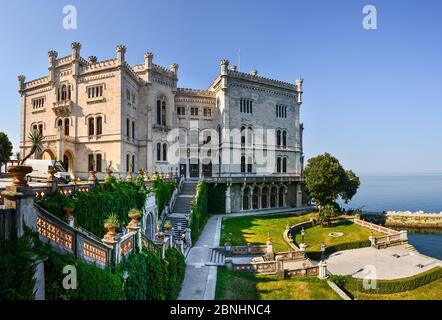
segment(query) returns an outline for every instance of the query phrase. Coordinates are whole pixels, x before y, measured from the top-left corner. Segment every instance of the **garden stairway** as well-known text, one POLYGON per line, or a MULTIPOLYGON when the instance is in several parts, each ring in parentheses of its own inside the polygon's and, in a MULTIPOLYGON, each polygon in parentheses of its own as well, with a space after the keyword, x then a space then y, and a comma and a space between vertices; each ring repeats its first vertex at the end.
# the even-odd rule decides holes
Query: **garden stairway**
POLYGON ((174 231, 174 240, 180 240, 182 235, 186 230, 188 226, 188 220, 191 210, 192 203, 191 203, 196 191, 197 181, 184 181, 180 192, 177 196, 173 207, 171 212, 168 216, 168 220, 170 220, 174 231))
POLYGON ((226 257, 224 248, 212 247, 214 248, 209 248, 209 253, 207 261, 204 265, 211 266, 224 266, 226 257))

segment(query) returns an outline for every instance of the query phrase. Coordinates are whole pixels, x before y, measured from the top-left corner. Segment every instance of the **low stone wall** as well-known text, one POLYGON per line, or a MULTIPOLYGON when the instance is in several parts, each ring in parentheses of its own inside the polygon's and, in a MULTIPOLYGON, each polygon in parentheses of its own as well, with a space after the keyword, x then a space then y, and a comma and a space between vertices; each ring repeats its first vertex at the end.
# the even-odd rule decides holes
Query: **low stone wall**
POLYGON ((301 251, 299 247, 295 245, 293 239, 291 238, 291 234, 299 231, 303 228, 309 228, 314 226, 314 221, 311 219, 312 220, 296 224, 292 226, 288 225, 287 226, 283 233, 283 237, 284 239, 290 246, 294 251, 301 251))
POLYGON ((388 212, 385 216, 385 225, 390 227, 399 228, 442 228, 442 213, 438 213, 432 214, 420 211, 418 212, 388 212))
POLYGON ((267 246, 265 245, 252 245, 250 246, 231 246, 231 247, 230 251, 232 255, 253 255, 266 254, 267 246))

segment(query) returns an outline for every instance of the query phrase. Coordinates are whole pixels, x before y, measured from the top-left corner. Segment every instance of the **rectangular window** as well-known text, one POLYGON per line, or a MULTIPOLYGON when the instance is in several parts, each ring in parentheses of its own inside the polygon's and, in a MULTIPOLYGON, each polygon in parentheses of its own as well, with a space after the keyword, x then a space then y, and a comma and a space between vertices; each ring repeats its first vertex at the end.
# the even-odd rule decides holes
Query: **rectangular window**
POLYGON ((94 156, 93 154, 89 154, 88 157, 88 169, 89 171, 93 171, 94 169, 94 156))
POLYGON ((204 117, 209 117, 209 119, 212 115, 212 110, 209 108, 204 108, 204 117))
POLYGON ((185 107, 183 106, 178 106, 177 109, 177 115, 185 116, 185 107))
POLYGON ((135 123, 133 120, 132 125, 132 138, 135 139, 135 123))
POLYGON ((103 85, 95 85, 97 86, 92 86, 87 88, 88 99, 90 99, 101 98, 103 95, 103 85))
POLYGON ((191 116, 198 116, 198 107, 191 107, 191 116))
POLYGON ((276 117, 279 118, 287 118, 287 106, 283 105, 276 105, 276 117))
POLYGON ((37 98, 32 100, 32 104, 33 110, 35 110, 42 109, 44 106, 45 98, 43 97, 41 98, 37 98))
POLYGON ((100 154, 96 154, 96 171, 98 172, 102 172, 102 155, 100 154))
POLYGON ((240 101, 240 111, 241 113, 245 113, 252 114, 253 112, 253 100, 249 99, 241 98, 240 101))

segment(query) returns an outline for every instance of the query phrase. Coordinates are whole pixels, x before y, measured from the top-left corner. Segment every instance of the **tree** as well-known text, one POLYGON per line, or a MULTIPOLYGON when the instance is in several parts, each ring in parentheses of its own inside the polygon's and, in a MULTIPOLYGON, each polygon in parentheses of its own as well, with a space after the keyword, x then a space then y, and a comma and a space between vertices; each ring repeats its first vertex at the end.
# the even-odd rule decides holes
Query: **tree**
POLYGON ((23 158, 20 162, 20 165, 23 165, 27 159, 29 159, 34 153, 42 151, 43 143, 44 136, 40 133, 36 131, 34 132, 29 133, 28 138, 31 142, 32 146, 30 153, 23 158))
POLYGON ((316 202, 320 208, 326 205, 333 205, 339 196, 345 201, 348 202, 355 195, 360 183, 358 177, 350 170, 346 172, 337 159, 328 153, 310 158, 304 172, 306 191, 310 198, 316 202))
POLYGON ((327 225, 329 224, 331 219, 336 217, 337 215, 335 207, 333 205, 327 204, 321 209, 318 215, 318 221, 321 225, 322 226, 327 225))
POLYGON ((11 156, 12 156, 12 151, 13 147, 8 137, 4 132, 0 132, 0 169, 3 164, 6 166, 7 161, 9 161, 11 156))
POLYGON ((356 193, 360 185, 360 181, 359 177, 357 177, 353 171, 349 170, 346 171, 346 176, 343 187, 343 190, 340 195, 342 199, 345 203, 348 203, 353 197, 356 193))

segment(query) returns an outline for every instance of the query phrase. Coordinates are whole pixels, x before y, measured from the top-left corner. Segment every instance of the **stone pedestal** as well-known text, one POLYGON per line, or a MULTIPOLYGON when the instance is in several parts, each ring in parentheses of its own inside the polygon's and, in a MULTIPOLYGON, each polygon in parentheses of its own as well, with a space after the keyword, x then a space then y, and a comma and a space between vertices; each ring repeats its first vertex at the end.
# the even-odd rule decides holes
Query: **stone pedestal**
POLYGON ((406 230, 402 230, 401 232, 400 230, 401 238, 401 242, 403 243, 407 243, 408 241, 408 235, 406 230))
POLYGON ((305 252, 306 251, 307 245, 305 243, 301 243, 299 247, 301 251, 305 252))
POLYGON ((319 279, 326 279, 328 277, 327 272, 327 263, 324 261, 320 261, 319 266, 319 276, 318 274, 319 279))
POLYGON ((225 193, 225 206, 226 214, 230 214, 231 212, 231 197, 230 193, 231 189, 230 185, 227 185, 227 187, 225 193))
POLYGON ((375 237, 373 236, 369 236, 369 239, 371 243, 372 248, 373 246, 374 248, 376 244, 375 241, 375 237))

